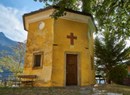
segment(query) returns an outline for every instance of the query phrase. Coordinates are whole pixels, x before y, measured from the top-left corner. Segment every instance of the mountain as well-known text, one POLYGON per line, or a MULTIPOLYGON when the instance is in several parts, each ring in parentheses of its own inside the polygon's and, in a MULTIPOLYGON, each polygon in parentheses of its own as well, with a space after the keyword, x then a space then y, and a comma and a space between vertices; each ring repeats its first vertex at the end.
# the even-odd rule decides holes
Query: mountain
MULTIPOLYGON (((18 45, 18 42, 12 40, 6 37, 3 32, 0 32, 0 52, 5 51, 7 52, 4 54, 8 54, 6 55, 10 54, 8 55, 13 54, 12 46, 13 47, 14 47, 18 45)), ((8 69, 7 71, 4 67, 3 69, 1 68, 3 71, 4 72, 0 72, 0 80, 2 78, 3 79, 7 78, 10 74, 11 76, 11 73, 8 69)), ((0 57, 4 55, 0 53, 0 57)))
POLYGON ((10 46, 17 45, 17 42, 10 39, 5 36, 3 32, 0 32, 0 44, 3 46, 10 46))
MULTIPOLYGON (((18 46, 20 45, 18 44, 23 44, 25 47, 25 43, 14 41, 5 36, 3 32, 0 32, 0 59, 2 56, 10 55, 13 55, 14 53, 13 48, 17 47, 18 46), (4 55, 1 53, 2 51, 6 51, 4 54, 4 55)), ((3 72, 0 71, 0 81, 2 77, 2 79, 9 77, 8 76, 12 74, 13 73, 3 67, 0 67, 0 70, 1 68, 3 72)), ((24 60, 23 61, 24 63, 24 60)))
POLYGON ((9 55, 10 54, 14 51, 12 51, 12 47, 14 47, 18 45, 18 42, 12 40, 6 37, 3 32, 0 32, 0 52, 3 51, 7 51, 9 55))

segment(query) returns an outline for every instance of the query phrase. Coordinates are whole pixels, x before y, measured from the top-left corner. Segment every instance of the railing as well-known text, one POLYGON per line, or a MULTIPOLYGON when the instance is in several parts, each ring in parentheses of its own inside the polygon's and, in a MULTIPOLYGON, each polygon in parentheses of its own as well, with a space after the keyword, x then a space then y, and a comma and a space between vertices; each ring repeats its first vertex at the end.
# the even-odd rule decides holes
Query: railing
POLYGON ((18 81, 18 77, 13 75, 9 75, 7 76, 1 76, 0 79, 0 86, 6 86, 4 87, 10 86, 8 87, 13 86, 18 86, 19 84, 15 81, 18 81))
POLYGON ((18 77, 20 80, 20 85, 24 84, 22 85, 25 85, 23 86, 30 85, 33 87, 35 81, 37 77, 36 75, 19 75, 18 77))
POLYGON ((37 77, 36 75, 20 75, 16 76, 12 75, 7 76, 5 77, 6 76, 1 76, 0 79, 0 88, 1 86, 4 87, 2 86, 7 87, 19 87, 23 85, 25 86, 26 85, 31 85, 33 88, 33 85, 37 77))

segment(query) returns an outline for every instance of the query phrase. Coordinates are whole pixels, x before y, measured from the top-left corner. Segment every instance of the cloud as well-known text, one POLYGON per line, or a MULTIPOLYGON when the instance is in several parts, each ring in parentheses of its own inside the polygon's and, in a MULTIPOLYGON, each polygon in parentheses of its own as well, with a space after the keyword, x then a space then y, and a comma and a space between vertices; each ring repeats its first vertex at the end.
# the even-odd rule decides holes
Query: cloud
POLYGON ((22 16, 25 12, 26 11, 22 11, 11 7, 6 7, 0 4, 0 32, 2 32, 9 38, 13 40, 22 42, 26 40, 27 38, 27 33, 24 29, 23 27, 22 16))
POLYGON ((128 40, 130 39, 126 40, 126 47, 130 47, 130 40, 128 40))

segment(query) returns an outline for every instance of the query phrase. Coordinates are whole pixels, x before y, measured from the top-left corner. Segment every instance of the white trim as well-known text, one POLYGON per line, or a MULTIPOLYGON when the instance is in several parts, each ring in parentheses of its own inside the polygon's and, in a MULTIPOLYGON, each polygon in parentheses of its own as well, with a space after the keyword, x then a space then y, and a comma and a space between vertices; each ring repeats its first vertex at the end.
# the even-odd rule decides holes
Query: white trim
MULTIPOLYGON (((37 13, 38 14, 28 15, 30 16, 25 16, 25 26, 28 31, 29 28, 29 24, 32 23, 43 20, 51 18, 51 16, 54 11, 54 9, 50 9, 50 10, 45 11, 37 13)), ((91 19, 89 16, 87 16, 79 14, 69 12, 65 12, 68 13, 64 16, 60 17, 60 18, 69 20, 83 23, 88 23, 88 20, 91 19)))
POLYGON ((76 14, 77 13, 66 12, 67 14, 65 16, 61 17, 60 18, 69 20, 83 23, 88 23, 88 21, 89 17, 84 15, 76 14))
POLYGON ((25 26, 28 31, 29 25, 29 24, 35 22, 39 21, 50 18, 52 17, 50 15, 53 13, 54 9, 49 9, 51 10, 41 12, 39 13, 28 16, 25 17, 25 26))
POLYGON ((44 63, 44 52, 39 52, 35 51, 37 52, 33 52, 33 62, 32 67, 33 69, 37 69, 42 68, 42 67, 44 63), (40 64, 40 66, 36 67, 35 66, 35 56, 37 55, 41 55, 40 64))
POLYGON ((88 31, 92 33, 96 31, 96 29, 94 25, 94 23, 90 17, 89 16, 88 23, 88 29, 89 27, 88 31))

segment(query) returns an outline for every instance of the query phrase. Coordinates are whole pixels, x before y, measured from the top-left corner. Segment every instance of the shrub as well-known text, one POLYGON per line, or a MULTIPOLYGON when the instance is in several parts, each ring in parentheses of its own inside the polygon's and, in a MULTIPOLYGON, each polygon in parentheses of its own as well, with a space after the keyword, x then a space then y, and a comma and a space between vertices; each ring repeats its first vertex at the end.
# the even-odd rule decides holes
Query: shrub
POLYGON ((127 70, 125 65, 118 65, 116 66, 110 70, 109 75, 109 79, 115 83, 119 84, 123 84, 124 77, 125 78, 126 78, 128 74, 127 70))

